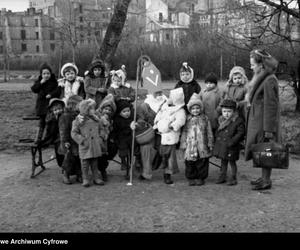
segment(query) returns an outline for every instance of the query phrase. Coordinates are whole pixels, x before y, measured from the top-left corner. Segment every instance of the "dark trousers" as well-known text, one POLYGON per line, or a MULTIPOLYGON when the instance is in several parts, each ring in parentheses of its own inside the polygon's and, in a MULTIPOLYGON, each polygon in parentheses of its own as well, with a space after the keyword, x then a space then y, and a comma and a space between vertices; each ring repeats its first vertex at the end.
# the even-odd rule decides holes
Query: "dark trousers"
POLYGON ((203 180, 207 178, 208 177, 209 163, 209 158, 202 158, 195 161, 191 161, 185 160, 185 167, 186 165, 185 171, 185 175, 187 179, 201 179, 203 180))
POLYGON ((60 142, 54 144, 54 149, 57 163, 59 167, 63 167, 62 166, 64 159, 64 155, 62 155, 58 153, 58 149, 60 144, 60 142))
POLYGON ((108 160, 109 156, 105 154, 103 155, 102 156, 98 158, 98 169, 100 172, 104 172, 108 166, 109 164, 108 160))
POLYGON ((221 174, 225 176, 226 176, 227 172, 228 165, 228 161, 231 167, 232 176, 236 177, 237 172, 237 168, 236 161, 232 160, 230 160, 222 159, 221 162, 221 174))

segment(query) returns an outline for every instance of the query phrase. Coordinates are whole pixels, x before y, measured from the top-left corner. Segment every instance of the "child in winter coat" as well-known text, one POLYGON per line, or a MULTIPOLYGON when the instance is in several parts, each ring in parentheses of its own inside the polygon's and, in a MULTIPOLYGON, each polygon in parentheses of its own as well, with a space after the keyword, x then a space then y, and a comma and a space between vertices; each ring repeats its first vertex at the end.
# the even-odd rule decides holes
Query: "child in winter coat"
POLYGON ((112 138, 118 148, 118 153, 121 160, 121 169, 126 171, 125 179, 129 179, 129 173, 131 158, 132 136, 132 130, 130 125, 133 120, 133 114, 130 102, 126 100, 120 100, 116 102, 117 108, 116 115, 114 119, 113 124, 112 138))
POLYGON ((72 123, 72 127, 71 136, 74 141, 79 145, 79 155, 81 162, 82 175, 83 181, 82 185, 85 187, 89 187, 90 185, 88 177, 89 169, 91 169, 93 177, 94 184, 99 185, 104 185, 104 182, 100 178, 98 170, 98 159, 102 154, 102 149, 100 135, 100 122, 95 113, 95 108, 96 104, 94 100, 88 99, 89 100, 84 100, 79 103, 79 109, 81 117, 83 117, 83 122, 78 115, 72 123))
POLYGON ((96 109, 98 108, 100 104, 103 99, 107 94, 107 79, 105 76, 105 66, 102 60, 98 59, 94 59, 96 60, 93 60, 89 67, 87 75, 85 77, 85 83, 86 99, 90 98, 96 101, 96 109))
POLYGON ((217 121, 219 116, 218 109, 221 99, 221 94, 217 85, 218 81, 217 77, 214 73, 210 73, 206 76, 205 81, 206 87, 201 94, 201 99, 203 103, 204 107, 204 112, 208 117, 210 121, 213 133, 214 135, 218 125, 218 121, 217 121))
POLYGON ((59 120, 60 143, 60 151, 64 156, 64 161, 62 167, 64 169, 63 176, 63 183, 68 184, 72 184, 69 177, 73 174, 77 176, 76 180, 82 184, 82 177, 78 145, 71 137, 72 123, 73 121, 79 113, 79 109, 78 105, 82 100, 82 96, 74 95, 67 99, 67 104, 64 111, 59 120))
POLYGON ((164 182, 167 184, 172 184, 173 182, 170 175, 180 172, 177 164, 176 149, 176 144, 179 142, 180 132, 186 121, 186 115, 184 107, 185 106, 184 99, 184 95, 183 88, 178 88, 170 91, 170 94, 168 102, 168 106, 165 106, 156 116, 154 122, 154 129, 158 129, 161 134, 161 142, 160 153, 162 157, 162 162, 164 170, 164 182))
POLYGON ((102 181, 107 181, 107 174, 106 169, 108 166, 108 160, 109 160, 113 159, 116 153, 112 148, 115 148, 112 141, 111 142, 110 134, 113 128, 113 117, 116 111, 116 105, 114 101, 114 97, 110 94, 108 94, 102 101, 99 107, 96 111, 96 115, 100 120, 101 129, 100 132, 100 136, 102 140, 102 155, 98 160, 98 168, 102 176, 102 181))
POLYGON ((188 103, 187 106, 189 113, 187 120, 182 132, 181 139, 180 148, 185 150, 185 173, 186 177, 189 181, 189 186, 199 185, 203 185, 208 175, 209 163, 209 159, 212 155, 213 143, 213 136, 210 123, 208 117, 204 114, 203 109, 203 105, 200 99, 200 96, 196 94, 193 94, 188 103))
POLYGON ((193 69, 189 66, 187 62, 185 62, 182 65, 181 69, 180 67, 180 81, 175 85, 175 89, 178 88, 182 87, 184 92, 184 96, 185 108, 187 112, 187 110, 186 106, 188 102, 193 94, 194 93, 200 93, 201 89, 200 85, 199 84, 194 78, 194 73, 193 69))
POLYGON ((222 95, 222 100, 226 99, 230 99, 234 100, 237 104, 237 109, 241 117, 245 119, 245 114, 244 110, 245 110, 244 106, 246 93, 247 93, 246 84, 248 83, 248 79, 243 68, 239 66, 234 66, 231 70, 229 75, 229 79, 227 83, 226 84, 225 89, 222 95))
POLYGON ((46 123, 46 116, 48 111, 48 107, 50 99, 53 98, 59 97, 58 88, 58 84, 54 74, 53 75, 52 70, 48 64, 45 63, 41 65, 40 70, 40 75, 31 88, 32 92, 36 93, 37 95, 35 110, 36 108, 36 114, 40 119, 39 123, 39 127, 37 135, 35 142, 39 144, 42 139, 46 123))
POLYGON ((221 173, 216 183, 219 184, 226 182, 226 178, 228 161, 231 167, 232 173, 231 177, 228 182, 228 185, 237 185, 237 167, 236 162, 239 158, 240 143, 243 139, 245 134, 245 129, 244 120, 240 117, 236 111, 236 102, 230 99, 226 99, 221 102, 222 114, 218 120, 219 125, 216 134, 216 140, 213 151, 213 155, 221 159, 221 173))
POLYGON ((64 102, 60 99, 56 98, 52 98, 49 103, 49 108, 48 106, 49 111, 46 118, 46 128, 45 126, 46 131, 45 136, 41 141, 39 145, 42 147, 47 147, 50 145, 54 145, 54 147, 56 158, 57 163, 59 167, 62 167, 63 159, 64 159, 64 155, 60 153, 59 148, 60 144, 59 127, 59 120, 64 110, 64 106, 65 106, 64 102))
POLYGON ((61 74, 63 78, 59 79, 58 82, 60 98, 65 102, 66 105, 68 98, 69 98, 73 95, 78 95, 82 97, 83 99, 85 98, 85 94, 83 78, 79 76, 78 75, 78 69, 76 65, 72 63, 65 63, 61 69, 61 74))
POLYGON ((130 84, 125 82, 125 75, 123 71, 122 70, 118 70, 116 71, 111 71, 111 84, 109 90, 108 88, 108 93, 112 94, 114 97, 116 102, 120 100, 126 100, 131 103, 134 102, 135 98, 135 91, 130 85, 130 84))

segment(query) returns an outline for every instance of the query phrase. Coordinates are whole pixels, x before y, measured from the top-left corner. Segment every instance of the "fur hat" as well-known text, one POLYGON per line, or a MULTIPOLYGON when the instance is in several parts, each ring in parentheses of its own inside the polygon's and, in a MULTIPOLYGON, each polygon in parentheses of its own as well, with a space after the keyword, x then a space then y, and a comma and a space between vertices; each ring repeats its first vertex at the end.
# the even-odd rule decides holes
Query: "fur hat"
POLYGON ((72 96, 68 98, 67 102, 67 106, 72 106, 74 104, 78 104, 84 99, 80 96, 76 95, 72 95, 72 96))
POLYGON ((112 94, 108 94, 102 101, 99 107, 102 110, 106 107, 108 106, 112 108, 112 112, 115 113, 117 108, 116 105, 114 101, 114 96, 112 94))
POLYGON ((245 72, 244 68, 243 68, 240 66, 234 66, 231 70, 229 76, 228 85, 232 84, 232 80, 234 75, 236 74, 240 74, 241 75, 243 79, 243 83, 241 84, 245 85, 248 81, 248 79, 245 72))
POLYGON ((58 98, 53 98, 51 99, 50 99, 48 107, 50 110, 54 105, 55 104, 61 104, 63 108, 64 106, 65 108, 65 104, 64 101, 58 98))
POLYGON ((100 59, 94 59, 89 66, 88 70, 90 75, 93 75, 93 70, 95 67, 100 68, 101 68, 101 77, 105 77, 105 66, 104 62, 100 59))
POLYGON ((50 66, 46 63, 43 63, 40 67, 40 75, 42 75, 42 71, 45 69, 48 69, 50 73, 51 74, 52 74, 52 70, 50 66))
POLYGON ((117 109, 117 113, 119 114, 123 109, 130 107, 128 108, 131 108, 131 103, 129 101, 125 100, 122 100, 122 99, 116 102, 117 109))
POLYGON ((207 74, 205 78, 205 83, 209 82, 211 83, 215 83, 217 86, 218 81, 218 77, 212 72, 208 74, 207 74))
POLYGON ((196 105, 200 106, 201 111, 203 111, 203 104, 201 100, 200 99, 200 95, 196 93, 193 93, 193 94, 190 99, 187 105, 187 108, 190 113, 192 106, 196 105))
POLYGON ((90 108, 94 107, 96 106, 96 102, 92 99, 88 99, 86 100, 82 100, 79 104, 79 110, 81 115, 88 115, 90 108))
POLYGON ((221 104, 220 106, 224 108, 229 108, 235 110, 237 107, 237 105, 235 101, 231 99, 224 99, 221 104))
MULTIPOLYGON (((187 62, 183 62, 179 72, 181 73, 182 72, 190 72, 191 74, 191 76, 188 82, 192 81, 194 77, 194 73, 193 69, 189 66, 187 62)), ((182 81, 181 77, 180 75, 180 78, 182 81)))
POLYGON ((64 74, 66 73, 67 69, 71 68, 74 69, 76 76, 78 73, 78 69, 76 65, 72 63, 67 63, 63 65, 61 69, 61 74, 64 78, 64 74))

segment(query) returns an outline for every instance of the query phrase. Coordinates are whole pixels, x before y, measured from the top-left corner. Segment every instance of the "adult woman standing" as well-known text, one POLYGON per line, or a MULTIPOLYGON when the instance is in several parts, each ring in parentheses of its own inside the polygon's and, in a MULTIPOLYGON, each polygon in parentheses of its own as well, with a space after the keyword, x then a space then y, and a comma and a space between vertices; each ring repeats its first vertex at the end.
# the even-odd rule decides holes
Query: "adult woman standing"
MULTIPOLYGON (((280 106, 279 101, 278 80, 274 74, 278 64, 277 60, 264 50, 257 50, 259 49, 251 51, 250 56, 250 62, 251 68, 254 73, 253 77, 248 87, 248 91, 246 98, 249 107, 247 117, 246 130, 245 159, 246 161, 252 159, 252 152, 251 148, 253 144, 270 141, 280 142, 280 106)), ((272 168, 262 168, 262 176, 256 180, 251 182, 253 190, 259 190, 270 189, 272 185, 271 176, 272 168)))

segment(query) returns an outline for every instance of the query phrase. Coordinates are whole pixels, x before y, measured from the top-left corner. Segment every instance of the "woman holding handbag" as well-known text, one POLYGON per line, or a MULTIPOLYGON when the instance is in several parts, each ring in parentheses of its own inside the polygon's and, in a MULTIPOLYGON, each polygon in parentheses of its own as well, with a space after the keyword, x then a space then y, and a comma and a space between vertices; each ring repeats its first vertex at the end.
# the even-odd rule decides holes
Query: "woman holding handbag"
MULTIPOLYGON (((279 98, 278 81, 274 73, 275 73, 278 64, 277 60, 264 50, 257 49, 250 52, 250 62, 251 68, 254 74, 253 77, 248 86, 248 91, 245 98, 247 102, 248 109, 246 127, 245 159, 246 161, 252 159, 253 155, 252 146, 255 144, 265 142, 280 142, 280 107, 279 98)), ((262 170, 262 176, 255 181, 251 181, 252 189, 255 190, 261 190, 270 189, 272 186, 271 176, 272 168, 268 168, 261 166, 262 170)))

